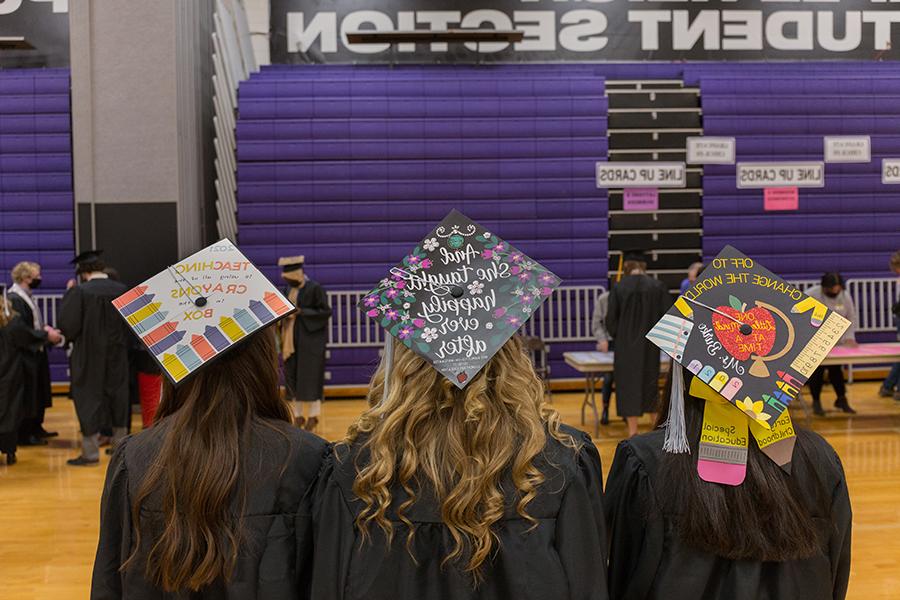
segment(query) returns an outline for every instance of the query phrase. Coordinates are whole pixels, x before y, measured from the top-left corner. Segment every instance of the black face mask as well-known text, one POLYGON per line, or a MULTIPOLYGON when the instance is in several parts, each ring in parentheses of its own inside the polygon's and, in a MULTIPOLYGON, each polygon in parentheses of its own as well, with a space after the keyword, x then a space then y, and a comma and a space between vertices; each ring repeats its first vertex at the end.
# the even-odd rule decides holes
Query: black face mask
POLYGON ((827 297, 831 298, 835 298, 839 296, 840 292, 828 291, 824 291, 824 293, 827 297))
POLYGON ((39 288, 42 282, 42 278, 33 278, 29 285, 30 289, 35 289, 39 288))

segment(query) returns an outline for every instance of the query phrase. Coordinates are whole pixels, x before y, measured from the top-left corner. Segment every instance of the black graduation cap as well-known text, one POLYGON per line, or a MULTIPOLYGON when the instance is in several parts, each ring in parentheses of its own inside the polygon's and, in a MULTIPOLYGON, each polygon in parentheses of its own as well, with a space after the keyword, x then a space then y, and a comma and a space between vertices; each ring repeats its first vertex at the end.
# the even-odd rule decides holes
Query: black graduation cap
POLYGON ((359 308, 389 333, 388 342, 394 338, 423 358, 459 388, 465 387, 502 346, 516 333, 561 283, 557 276, 493 233, 454 210, 434 229, 360 301, 359 308))
POLYGON ((624 252, 623 261, 632 261, 637 262, 648 263, 649 259, 647 255, 643 250, 636 249, 634 250, 628 250, 624 252))
POLYGON ((72 260, 71 259, 70 264, 74 265, 78 265, 84 263, 92 262, 98 260, 103 253, 103 249, 93 249, 82 252, 78 255, 72 260))
POLYGON ((305 256, 301 255, 300 256, 286 257, 279 258, 278 264, 281 268, 283 273, 291 272, 292 271, 303 268, 305 263, 305 256))

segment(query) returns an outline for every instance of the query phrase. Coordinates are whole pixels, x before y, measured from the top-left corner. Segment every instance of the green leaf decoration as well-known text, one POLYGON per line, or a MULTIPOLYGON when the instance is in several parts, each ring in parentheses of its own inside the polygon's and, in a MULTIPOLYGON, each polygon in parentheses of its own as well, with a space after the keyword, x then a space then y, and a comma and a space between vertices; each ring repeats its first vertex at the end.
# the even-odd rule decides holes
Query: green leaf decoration
POLYGON ((430 347, 427 343, 419 342, 417 340, 416 344, 420 351, 422 352, 426 352, 426 353, 430 351, 430 347))
POLYGON ((381 327, 386 328, 390 327, 391 323, 392 323, 390 319, 386 317, 384 317, 381 322, 381 327))
POLYGON ((742 310, 743 304, 740 299, 732 295, 729 295, 729 305, 736 310, 742 310))

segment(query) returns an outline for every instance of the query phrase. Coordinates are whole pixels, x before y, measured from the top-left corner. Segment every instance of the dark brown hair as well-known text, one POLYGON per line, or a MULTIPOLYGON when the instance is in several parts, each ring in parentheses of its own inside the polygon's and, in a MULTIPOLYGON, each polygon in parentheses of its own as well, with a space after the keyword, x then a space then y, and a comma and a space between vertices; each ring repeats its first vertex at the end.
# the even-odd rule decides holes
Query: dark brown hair
MULTIPOLYGON (((677 534, 684 543, 699 550, 732 560, 781 561, 808 558, 820 550, 822 544, 809 509, 812 503, 830 502, 823 498, 807 498, 794 477, 784 471, 760 451, 753 437, 749 436, 746 479, 741 485, 732 486, 706 482, 699 478, 696 465, 697 448, 702 426, 704 401, 687 393, 692 375, 685 371, 685 414, 688 438, 691 444, 691 454, 666 454, 660 465, 660 502, 676 515, 677 534)), ((810 456, 809 439, 805 433, 797 431, 794 463, 810 456)), ((664 423, 668 416, 671 381, 670 374, 662 400, 658 423, 664 423)), ((818 488, 821 494, 825 493, 821 482, 818 488)), ((808 469, 812 477, 816 469, 808 469)))
POLYGON ((237 559, 241 535, 240 510, 235 515, 234 502, 243 503, 242 454, 252 423, 264 420, 290 421, 289 409, 280 398, 274 333, 269 329, 256 334, 241 345, 195 374, 177 388, 166 382, 155 425, 165 430, 161 448, 142 482, 131 506, 136 539, 132 555, 121 569, 128 569, 136 559, 141 543, 141 507, 151 494, 161 497, 162 519, 159 535, 149 540, 150 547, 144 567, 147 579, 166 592, 196 591, 214 582, 230 579, 237 559))

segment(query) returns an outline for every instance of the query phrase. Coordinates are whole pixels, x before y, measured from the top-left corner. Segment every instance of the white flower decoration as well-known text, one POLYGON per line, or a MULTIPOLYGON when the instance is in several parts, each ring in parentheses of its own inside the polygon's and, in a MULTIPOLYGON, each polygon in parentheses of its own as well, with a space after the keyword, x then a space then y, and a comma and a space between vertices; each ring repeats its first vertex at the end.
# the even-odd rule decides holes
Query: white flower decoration
POLYGON ((537 287, 531 287, 530 290, 531 294, 537 297, 538 296, 540 295, 541 291, 541 289, 537 287))
POLYGON ((493 328, 494 324, 491 322, 489 322, 485 324, 485 328, 488 330, 494 329, 493 328))
POLYGON ((409 314, 404 312, 405 313, 402 313, 400 318, 401 322, 407 322, 411 319, 410 318, 409 314))
POLYGON ((533 310, 532 309, 530 306, 526 305, 522 307, 522 311, 525 313, 529 313, 533 310))
POLYGON ((391 306, 388 304, 383 304, 378 307, 383 313, 387 311, 391 306))
POLYGON ((426 343, 430 343, 437 339, 438 337, 436 328, 425 327, 422 331, 422 338, 426 343))
POLYGON ((525 261, 521 264, 524 269, 529 271, 533 269, 535 265, 535 263, 531 261, 525 261))
POLYGON ((487 239, 491 237, 492 234, 488 231, 485 231, 484 233, 484 237, 487 239))
POLYGON ((439 247, 439 243, 436 238, 427 239, 423 242, 423 246, 425 250, 431 252, 435 250, 439 247))
POLYGON ((484 284, 479 281, 474 281, 469 284, 468 288, 471 294, 481 294, 484 289, 484 284))
POLYGON ((496 254, 496 253, 492 255, 492 260, 496 262, 499 262, 501 259, 502 258, 500 254, 496 254))
POLYGON ((513 290, 513 295, 520 296, 524 295, 524 289, 520 287, 518 287, 513 290))
POLYGON ((417 265, 410 265, 408 268, 408 270, 412 273, 414 273, 418 271, 420 267, 417 265))
POLYGON ((384 288, 389 286, 390 280, 387 278, 385 278, 380 281, 380 287, 384 288))
POLYGON ((411 306, 410 303, 407 302, 403 304, 403 308, 408 310, 410 307, 411 306))

